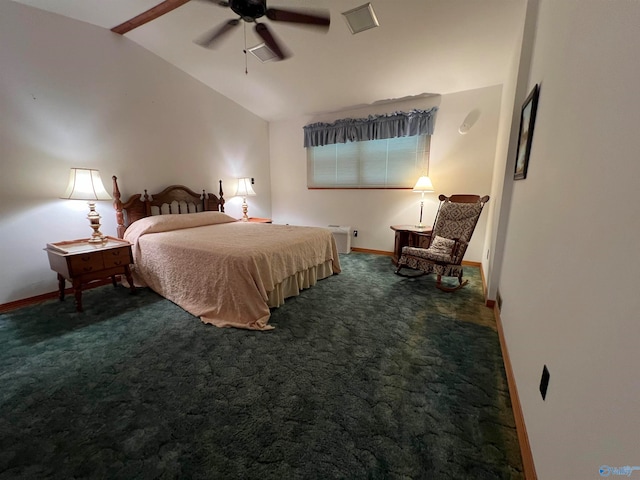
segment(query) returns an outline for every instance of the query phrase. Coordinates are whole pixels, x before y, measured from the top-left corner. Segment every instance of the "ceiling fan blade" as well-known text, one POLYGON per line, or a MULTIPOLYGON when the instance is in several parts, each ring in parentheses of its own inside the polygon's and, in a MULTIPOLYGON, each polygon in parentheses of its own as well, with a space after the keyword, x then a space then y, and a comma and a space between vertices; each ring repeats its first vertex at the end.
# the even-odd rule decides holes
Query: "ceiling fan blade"
POLYGON ((190 0, 165 0, 159 4, 123 23, 111 29, 111 31, 122 35, 165 14, 181 6, 190 0))
POLYGON ((281 60, 283 60, 290 56, 286 50, 281 47, 272 34, 266 25, 261 23, 257 23, 255 27, 256 32, 264 41, 267 47, 281 60))
POLYGON ((327 14, 318 14, 304 13, 300 11, 287 10, 278 8, 268 8, 265 15, 271 20, 276 21, 291 22, 304 24, 308 25, 328 28, 330 24, 330 16, 327 14))
POLYGON ((197 44, 206 48, 211 48, 213 44, 240 23, 240 19, 233 19, 207 32, 194 41, 197 44))

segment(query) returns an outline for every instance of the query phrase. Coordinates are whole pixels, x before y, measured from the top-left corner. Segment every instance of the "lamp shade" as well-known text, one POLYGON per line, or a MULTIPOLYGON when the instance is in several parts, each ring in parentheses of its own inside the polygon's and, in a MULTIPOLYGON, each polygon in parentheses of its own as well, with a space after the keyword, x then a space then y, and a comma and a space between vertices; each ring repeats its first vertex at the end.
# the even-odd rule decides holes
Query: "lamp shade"
POLYGON ((414 192, 433 192, 434 190, 433 184, 428 176, 421 176, 418 180, 413 189, 414 192))
POLYGON ((252 196, 256 195, 256 194, 252 187, 251 182, 251 178, 239 178, 238 183, 237 190, 235 195, 244 197, 248 196, 252 196))
POLYGON ((92 201, 101 200, 109 200, 112 198, 106 190, 102 181, 99 171, 95 169, 71 168, 69 182, 65 191, 61 198, 66 199, 72 199, 92 201))

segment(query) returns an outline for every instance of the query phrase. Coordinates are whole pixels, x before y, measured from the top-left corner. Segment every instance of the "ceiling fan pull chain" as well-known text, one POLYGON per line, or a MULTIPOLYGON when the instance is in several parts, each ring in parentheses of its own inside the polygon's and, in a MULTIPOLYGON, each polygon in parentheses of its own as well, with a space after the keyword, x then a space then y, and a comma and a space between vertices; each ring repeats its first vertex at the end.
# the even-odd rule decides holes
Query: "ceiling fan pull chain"
POLYGON ((247 52, 247 48, 246 29, 246 22, 243 23, 244 39, 244 50, 243 50, 245 57, 245 75, 248 75, 248 67, 247 52))

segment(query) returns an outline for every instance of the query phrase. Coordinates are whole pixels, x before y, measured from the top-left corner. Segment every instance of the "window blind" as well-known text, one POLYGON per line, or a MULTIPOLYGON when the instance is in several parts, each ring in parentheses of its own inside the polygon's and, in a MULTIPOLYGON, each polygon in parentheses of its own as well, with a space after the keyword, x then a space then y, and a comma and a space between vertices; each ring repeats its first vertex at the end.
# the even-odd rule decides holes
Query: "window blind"
POLYGON ((307 148, 307 188, 412 188, 417 178, 428 169, 430 135, 417 135, 413 136, 333 144, 307 148))

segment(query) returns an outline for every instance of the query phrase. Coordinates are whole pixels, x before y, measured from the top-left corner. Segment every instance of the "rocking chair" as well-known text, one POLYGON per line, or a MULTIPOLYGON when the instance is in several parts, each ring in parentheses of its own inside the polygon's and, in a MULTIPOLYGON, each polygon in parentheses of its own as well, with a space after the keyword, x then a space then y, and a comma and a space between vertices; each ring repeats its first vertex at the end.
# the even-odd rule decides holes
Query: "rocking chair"
POLYGON ((440 202, 428 248, 406 246, 402 248, 402 254, 397 264, 396 274, 407 277, 415 277, 432 273, 438 274, 436 287, 443 291, 452 292, 464 287, 469 281, 463 279, 462 261, 472 235, 484 205, 488 202, 489 196, 481 197, 477 195, 452 195, 448 197, 439 195, 440 202), (444 286, 441 281, 441 276, 450 277, 457 277, 459 284, 454 287, 444 286), (400 272, 405 266, 422 272, 417 275, 407 275, 400 272))

